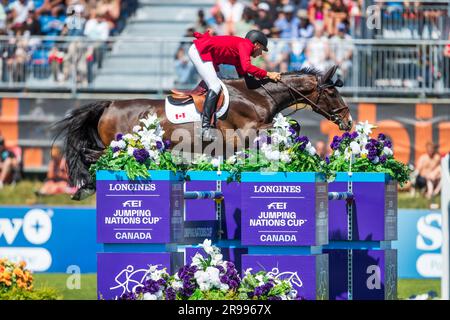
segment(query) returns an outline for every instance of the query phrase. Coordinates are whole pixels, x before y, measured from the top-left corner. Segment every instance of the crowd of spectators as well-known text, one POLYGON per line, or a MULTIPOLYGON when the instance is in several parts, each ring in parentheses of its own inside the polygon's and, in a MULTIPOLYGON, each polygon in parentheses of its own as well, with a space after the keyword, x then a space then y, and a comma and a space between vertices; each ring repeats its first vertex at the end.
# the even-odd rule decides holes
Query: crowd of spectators
MULTIPOLYGON (((247 32, 253 29, 261 30, 267 37, 282 40, 269 42, 269 52, 253 62, 255 65, 272 71, 283 72, 295 70, 302 66, 313 66, 323 70, 333 64, 338 64, 343 77, 350 71, 353 48, 346 40, 351 39, 350 32, 351 21, 360 18, 362 0, 299 0, 295 1, 285 0, 253 0, 249 2, 234 0, 218 0, 206 15, 202 9, 198 13, 197 23, 188 30, 187 35, 192 34, 192 30, 203 32, 209 30, 215 35, 234 35, 244 37, 247 32)), ((187 47, 183 44, 179 48, 176 55, 176 69, 179 83, 190 83, 195 82, 195 75, 191 72, 186 54, 187 47)), ((224 76, 233 76, 233 71, 226 68, 221 69, 224 76)))
POLYGON ((0 63, 0 79, 4 82, 20 82, 25 81, 26 75, 30 73, 37 79, 49 78, 50 72, 54 81, 61 82, 66 81, 70 76, 70 66, 75 64, 79 72, 77 81, 87 83, 92 82, 92 70, 95 64, 98 68, 102 68, 102 59, 108 37, 119 33, 123 29, 126 19, 137 9, 137 0, 101 0, 97 1, 89 0, 1 0, 0 5, 0 35, 7 39, 2 41, 0 49, 1 58, 0 63), (50 40, 42 41, 33 36, 63 36, 72 37, 73 41, 54 41, 50 40), (90 46, 81 48, 81 42, 76 37, 81 37, 91 40, 90 46))

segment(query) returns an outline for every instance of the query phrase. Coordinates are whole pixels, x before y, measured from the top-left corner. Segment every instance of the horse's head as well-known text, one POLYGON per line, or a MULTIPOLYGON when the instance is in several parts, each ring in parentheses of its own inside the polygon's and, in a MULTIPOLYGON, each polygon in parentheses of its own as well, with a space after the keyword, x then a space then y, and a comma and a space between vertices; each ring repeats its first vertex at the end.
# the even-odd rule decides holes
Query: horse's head
POLYGON ((288 105, 296 103, 300 101, 310 106, 315 112, 320 114, 329 120, 338 125, 341 130, 351 130, 352 126, 352 119, 349 108, 336 88, 343 86, 343 82, 339 79, 333 82, 332 79, 338 66, 333 66, 323 74, 314 68, 304 68, 296 72, 284 74, 289 77, 281 80, 287 86, 290 97, 288 105))
POLYGON ((340 130, 350 131, 352 127, 352 119, 349 108, 340 93, 338 92, 337 87, 343 87, 343 81, 339 79, 333 82, 332 78, 338 67, 334 66, 327 70, 322 77, 318 77, 318 81, 316 90, 317 92, 317 97, 314 105, 310 106, 314 109, 314 111, 322 115, 326 118, 339 126, 340 130))

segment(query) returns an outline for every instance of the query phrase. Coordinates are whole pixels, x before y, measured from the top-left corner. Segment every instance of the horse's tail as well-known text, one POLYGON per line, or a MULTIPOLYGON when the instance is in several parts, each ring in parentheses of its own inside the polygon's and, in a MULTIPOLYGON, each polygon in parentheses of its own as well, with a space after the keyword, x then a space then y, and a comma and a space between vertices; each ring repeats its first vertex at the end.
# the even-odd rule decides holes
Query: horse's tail
POLYGON ((93 184, 92 178, 89 173, 89 164, 85 159, 83 153, 87 150, 95 150, 100 151, 105 148, 99 136, 97 129, 99 120, 105 109, 110 105, 111 101, 97 101, 72 110, 61 120, 55 123, 53 127, 57 132, 55 138, 61 137, 64 144, 64 156, 67 162, 69 178, 71 185, 80 187, 93 184))

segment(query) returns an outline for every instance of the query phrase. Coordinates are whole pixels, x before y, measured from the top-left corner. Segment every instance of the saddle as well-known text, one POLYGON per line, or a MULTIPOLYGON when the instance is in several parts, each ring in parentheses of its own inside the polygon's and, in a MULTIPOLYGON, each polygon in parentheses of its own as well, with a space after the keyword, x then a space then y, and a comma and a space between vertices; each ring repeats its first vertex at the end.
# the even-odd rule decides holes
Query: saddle
MULTIPOLYGON (((202 80, 194 89, 190 90, 182 90, 172 89, 171 94, 168 98, 172 104, 182 106, 194 102, 195 108, 199 113, 203 113, 203 107, 206 96, 208 89, 206 83, 202 80)), ((216 109, 216 113, 222 107, 224 100, 224 94, 222 89, 219 96, 217 100, 216 109)))

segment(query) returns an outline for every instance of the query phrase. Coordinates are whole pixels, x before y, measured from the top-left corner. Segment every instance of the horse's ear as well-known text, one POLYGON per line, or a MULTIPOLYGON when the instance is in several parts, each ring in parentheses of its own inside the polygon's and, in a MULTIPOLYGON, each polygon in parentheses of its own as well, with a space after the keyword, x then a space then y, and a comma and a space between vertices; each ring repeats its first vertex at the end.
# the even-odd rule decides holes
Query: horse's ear
POLYGON ((334 65, 327 70, 322 78, 322 84, 324 84, 326 83, 332 78, 336 71, 338 67, 337 65, 334 65))

